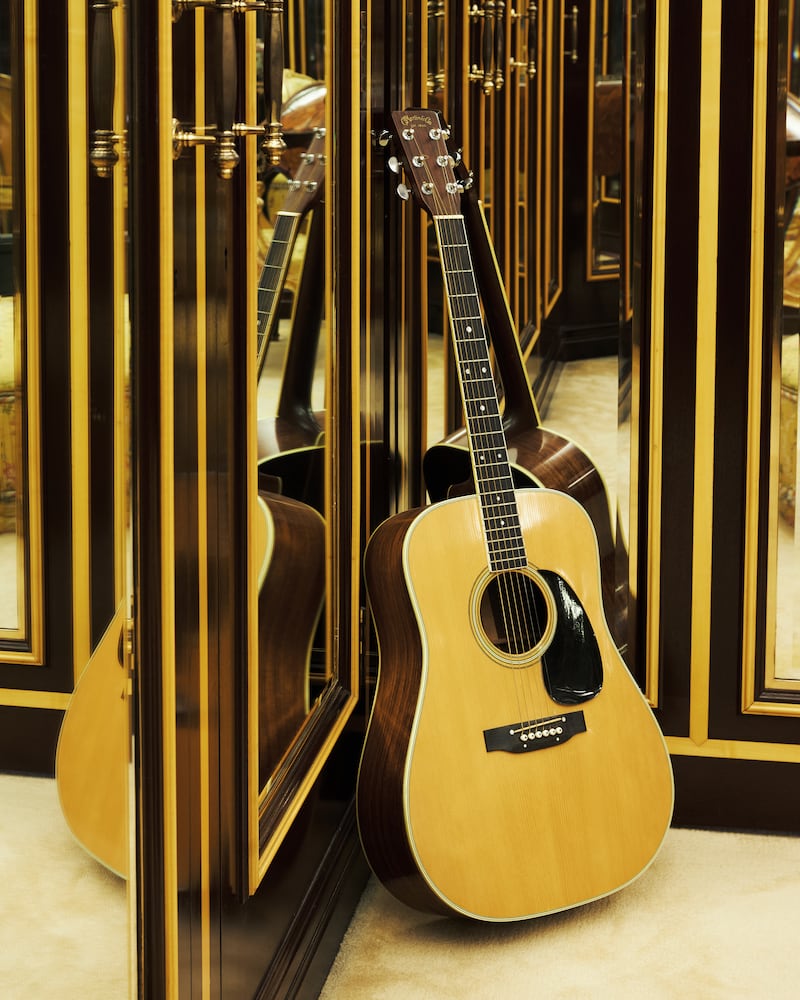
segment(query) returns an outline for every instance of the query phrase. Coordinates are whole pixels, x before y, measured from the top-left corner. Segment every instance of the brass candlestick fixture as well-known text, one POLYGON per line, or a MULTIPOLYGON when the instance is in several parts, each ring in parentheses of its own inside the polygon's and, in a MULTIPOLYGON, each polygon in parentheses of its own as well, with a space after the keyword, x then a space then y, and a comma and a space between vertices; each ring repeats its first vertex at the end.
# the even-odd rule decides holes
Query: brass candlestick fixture
POLYGON ((263 136, 262 148, 270 165, 278 164, 286 147, 282 134, 281 116, 283 75, 284 71, 283 0, 172 0, 172 20, 176 23, 186 11, 200 8, 218 13, 218 42, 215 46, 217 57, 215 68, 215 124, 207 129, 186 127, 176 119, 173 123, 173 141, 176 158, 189 146, 214 143, 218 176, 229 180, 240 159, 236 144, 237 136, 254 134, 263 136), (264 11, 264 92, 267 120, 264 126, 235 121, 238 86, 239 61, 234 16, 251 11, 264 11))
POLYGON ((91 133, 89 158, 97 176, 105 178, 110 177, 119 157, 116 146, 122 138, 113 128, 116 69, 115 47, 113 25, 113 10, 117 5, 116 0, 89 0, 92 111, 95 127, 91 133))

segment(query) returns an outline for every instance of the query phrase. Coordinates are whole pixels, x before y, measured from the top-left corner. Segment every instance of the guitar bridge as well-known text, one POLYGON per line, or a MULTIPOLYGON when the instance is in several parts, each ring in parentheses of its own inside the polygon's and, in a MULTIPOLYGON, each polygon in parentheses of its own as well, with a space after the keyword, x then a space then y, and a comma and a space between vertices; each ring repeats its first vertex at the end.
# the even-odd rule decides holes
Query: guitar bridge
POLYGON ((498 727, 484 731, 484 738, 487 752, 502 751, 513 753, 524 753, 562 744, 578 733, 587 731, 583 711, 579 710, 545 718, 498 727))

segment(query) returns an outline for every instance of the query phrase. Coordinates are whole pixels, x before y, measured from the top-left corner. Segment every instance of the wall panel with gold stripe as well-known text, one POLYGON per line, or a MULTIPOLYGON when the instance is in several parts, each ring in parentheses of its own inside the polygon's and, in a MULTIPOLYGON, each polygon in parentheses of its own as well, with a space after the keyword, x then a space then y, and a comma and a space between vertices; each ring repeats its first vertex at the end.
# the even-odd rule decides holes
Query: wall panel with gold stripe
POLYGON ((3 718, 2 767, 52 774, 56 742, 69 697, 125 595, 126 441, 124 379, 126 340, 124 297, 124 171, 112 161, 101 175, 89 160, 99 122, 110 132, 120 128, 122 107, 113 60, 91 68, 93 7, 68 1, 46 7, 15 2, 7 5, 9 62, 3 73, 3 188, 2 231, 11 282, 2 292, 2 378, 0 567, 3 583, 0 616, 0 714, 3 718), (101 74, 105 106, 98 109, 95 86, 101 74))
POLYGON ((634 331, 643 397, 638 443, 640 484, 638 510, 639 576, 633 583, 640 615, 639 661, 646 660, 650 697, 656 702, 676 768, 677 821, 796 830, 800 818, 795 797, 784 794, 800 763, 799 684, 791 614, 779 610, 791 603, 798 563, 789 522, 778 506, 780 455, 780 387, 788 372, 780 357, 791 349, 781 297, 786 136, 783 56, 786 25, 781 5, 755 0, 735 9, 716 0, 697 4, 673 0, 668 4, 640 6, 636 50, 643 81, 638 150, 644 200, 640 250, 644 280, 634 303, 634 331))

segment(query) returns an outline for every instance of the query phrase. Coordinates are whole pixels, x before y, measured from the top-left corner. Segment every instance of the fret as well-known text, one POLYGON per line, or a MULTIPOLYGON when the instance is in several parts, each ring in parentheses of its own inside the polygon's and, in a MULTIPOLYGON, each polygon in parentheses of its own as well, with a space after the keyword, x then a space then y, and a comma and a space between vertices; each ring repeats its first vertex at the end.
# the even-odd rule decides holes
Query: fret
POLYGON ((507 464, 504 460, 498 459, 493 461, 487 460, 482 455, 476 455, 476 471, 479 476, 486 477, 493 477, 495 481, 501 481, 505 476, 505 471, 507 464))
POLYGON ((519 519, 510 521, 495 515, 485 514, 487 540, 492 544, 513 545, 516 539, 516 533, 519 528, 519 519))
POLYGON ((510 557, 513 557, 525 551, 524 547, 524 543, 519 532, 519 525, 517 525, 515 531, 510 530, 506 531, 499 531, 488 529, 486 533, 487 541, 490 551, 510 557))

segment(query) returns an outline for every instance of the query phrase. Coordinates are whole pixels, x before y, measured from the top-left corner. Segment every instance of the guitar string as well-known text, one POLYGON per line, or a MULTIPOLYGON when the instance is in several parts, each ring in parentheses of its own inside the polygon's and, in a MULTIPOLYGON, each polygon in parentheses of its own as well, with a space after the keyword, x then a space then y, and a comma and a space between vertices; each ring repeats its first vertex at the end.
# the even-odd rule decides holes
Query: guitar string
MULTIPOLYGON (((528 578, 504 565, 504 558, 514 567, 513 543, 519 542, 522 552, 522 566, 528 566, 521 534, 510 472, 507 468, 507 455, 494 382, 489 367, 488 353, 484 355, 480 349, 488 347, 479 310, 478 293, 471 264, 463 217, 459 216, 455 221, 448 221, 443 228, 454 232, 447 241, 455 255, 450 268, 457 294, 463 294, 474 305, 466 320, 480 325, 481 336, 474 341, 470 338, 461 339, 471 363, 476 362, 486 366, 478 380, 490 385, 493 411, 483 418, 475 409, 476 399, 470 399, 471 416, 478 435, 493 438, 499 437, 501 466, 500 475, 483 470, 484 494, 490 489, 496 490, 495 501, 502 501, 503 493, 511 495, 511 528, 504 526, 505 519, 498 515, 492 515, 502 528, 499 541, 500 551, 494 546, 495 568, 500 567, 499 583, 506 622, 505 628, 511 653, 521 654, 529 650, 533 642, 528 626, 534 617, 538 623, 538 613, 535 603, 531 605, 528 578), (519 530, 519 537, 508 544, 509 536, 519 530), (501 551, 505 540, 507 553, 501 551)), ((486 449, 497 450, 497 443, 490 445, 486 449)), ((469 380, 465 379, 465 385, 469 388, 469 380)))
MULTIPOLYGON (((490 507, 484 511, 484 523, 493 536, 490 555, 491 568, 495 570, 507 648, 512 655, 522 655, 534 645, 537 636, 531 634, 531 625, 541 635, 538 610, 531 598, 529 578, 518 570, 528 567, 502 424, 488 352, 488 342, 480 313, 479 300, 469 253, 463 217, 443 222, 450 252, 449 271, 453 282, 457 305, 466 304, 466 315, 459 317, 463 335, 460 339, 464 361, 463 381, 467 400, 465 404, 474 432, 470 439, 477 444, 477 457, 482 458, 491 452, 488 464, 477 463, 476 477, 481 497, 490 507), (485 406, 485 399, 491 403, 490 412, 480 415, 485 406), (469 323, 474 323, 478 329, 470 330, 469 323), (488 497, 494 495, 494 505, 488 497)), ((537 714, 531 710, 538 702, 532 672, 515 668, 515 684, 519 709, 519 722, 529 721, 537 714)))
MULTIPOLYGON (((460 369, 460 382, 473 454, 473 465, 477 491, 482 505, 490 488, 494 490, 496 497, 502 497, 510 485, 499 480, 497 474, 490 476, 480 462, 483 453, 481 440, 490 429, 497 435, 497 428, 490 428, 486 424, 487 419, 479 416, 471 389, 476 378, 472 368, 489 363, 480 350, 480 339, 467 337, 470 320, 479 324, 479 317, 469 315, 474 309, 467 309, 467 315, 461 315, 464 302, 474 298, 474 291, 465 284, 465 274, 469 273, 458 258, 452 220, 439 219, 439 226, 441 231, 440 246, 445 266, 445 279, 449 286, 448 300, 453 306, 452 318, 454 322, 457 359, 460 369)), ((497 577, 500 610, 502 618, 502 629, 512 653, 519 650, 521 610, 516 578, 503 567, 497 577)), ((515 669, 513 683, 517 704, 517 717, 521 722, 527 715, 524 678, 515 669)), ((491 570, 496 570, 498 563, 503 564, 502 533, 500 539, 487 540, 491 570)), ((476 380, 485 382, 488 372, 479 373, 476 380)), ((484 509, 484 529, 489 529, 484 509)))
MULTIPOLYGON (((506 636, 512 653, 522 654, 528 651, 542 635, 537 603, 531 589, 537 586, 527 575, 504 566, 502 548, 504 540, 509 554, 513 549, 508 544, 509 533, 515 530, 521 543, 523 566, 528 566, 499 409, 482 418, 471 406, 465 375, 469 370, 464 366, 482 362, 488 365, 480 380, 491 383, 495 408, 497 397, 487 352, 485 360, 478 345, 488 347, 467 240, 463 215, 460 211, 460 199, 455 190, 451 193, 452 208, 448 211, 440 190, 431 173, 428 160, 417 143, 419 157, 414 165, 424 167, 434 200, 441 212, 435 212, 437 236, 446 284, 452 285, 450 301, 454 303, 473 298, 476 304, 475 316, 457 317, 451 313, 452 323, 473 321, 478 325, 481 336, 474 339, 456 335, 457 360, 461 367, 460 387, 467 416, 480 435, 499 439, 492 450, 496 450, 501 461, 496 463, 501 469, 500 476, 483 476, 483 492, 473 451, 473 467, 480 498, 484 501, 487 487, 492 486, 497 501, 505 494, 511 496, 511 530, 505 524, 506 518, 500 518, 499 552, 495 552, 493 565, 491 545, 487 536, 491 570, 501 566, 497 577, 506 636), (460 240, 446 235, 454 229, 456 238, 463 228, 463 236, 460 240), (533 637, 528 627, 532 621, 537 625, 533 637), (497 429, 491 430, 491 421, 497 421, 497 429), (463 247, 463 260, 459 259, 459 247, 463 247), (437 216, 453 216, 457 221, 437 216)), ((521 722, 529 722, 538 716, 524 709, 520 701, 520 685, 515 683, 521 722)), ((528 679, 528 698, 521 699, 530 703, 532 679, 530 670, 521 670, 528 679)), ((510 566, 514 566, 514 555, 505 557, 510 566)), ((447 182, 455 181, 450 167, 450 176, 444 175, 447 182)), ((484 511, 484 527, 488 537, 489 529, 484 511)), ((515 681, 520 673, 520 669, 514 669, 515 681)), ((475 438, 470 434, 470 444, 475 438)), ((498 549, 498 539, 493 547, 498 549)), ((462 333, 469 331, 466 325, 462 333)))
MULTIPOLYGON (((431 173, 427 159, 420 151, 421 158, 416 165, 423 166, 434 198, 436 229, 445 284, 450 292, 449 301, 453 306, 450 313, 460 377, 459 381, 465 413, 470 424, 474 427, 478 418, 470 403, 468 374, 472 365, 485 360, 475 354, 477 340, 468 340, 459 334, 464 320, 455 304, 463 302, 468 291, 477 302, 477 291, 471 266, 469 258, 463 263, 456 259, 455 241, 450 233, 454 223, 447 216, 460 216, 460 202, 453 191, 451 195, 452 206, 449 210, 431 173), (472 289, 465 284, 465 274, 472 278, 472 289)), ((519 602, 515 600, 514 615, 508 616, 513 603, 509 600, 508 576, 502 573, 498 578, 500 582, 500 603, 503 619, 503 629, 513 644, 519 632, 518 621, 520 617, 519 602)), ((516 695, 518 719, 523 720, 526 714, 524 707, 524 684, 520 684, 519 671, 515 670, 513 684, 516 695)), ((480 478, 475 460, 474 436, 470 434, 471 454, 479 499, 483 500, 480 478)), ((485 345, 485 335, 480 315, 477 320, 485 345)), ((449 178, 445 173, 445 182, 455 182, 451 170, 449 178)), ((504 455, 505 444, 500 423, 504 455)), ((464 236, 463 242, 468 255, 464 236)))

